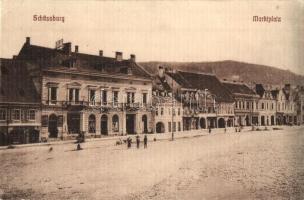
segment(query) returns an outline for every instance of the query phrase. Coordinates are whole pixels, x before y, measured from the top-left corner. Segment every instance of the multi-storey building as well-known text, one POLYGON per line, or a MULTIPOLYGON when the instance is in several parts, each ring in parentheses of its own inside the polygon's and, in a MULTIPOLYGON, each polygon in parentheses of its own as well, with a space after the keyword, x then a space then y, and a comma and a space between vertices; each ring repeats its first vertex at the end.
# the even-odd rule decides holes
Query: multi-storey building
POLYGON ((297 124, 296 102, 294 100, 296 94, 294 90, 292 90, 290 84, 286 84, 283 88, 271 91, 276 101, 276 121, 278 125, 295 124, 297 124))
POLYGON ((304 124, 304 89, 303 85, 301 88, 300 86, 296 88, 295 102, 297 117, 297 124, 300 125, 304 124))
POLYGON ((259 113, 257 110, 257 103, 259 99, 259 96, 251 89, 245 84, 236 82, 223 81, 223 85, 232 93, 235 100, 235 105, 234 109, 235 117, 235 126, 245 126, 258 125, 259 113))
POLYGON ((259 113, 258 124, 258 125, 263 126, 276 125, 276 99, 273 95, 271 90, 266 90, 263 86, 262 84, 256 84, 256 92, 260 97, 259 101, 256 104, 256 108, 259 113))
POLYGON ((74 52, 71 43, 65 43, 60 47, 55 49, 32 45, 28 37, 16 59, 20 60, 26 63, 27 68, 34 74, 33 81, 37 88, 37 92, 41 98, 41 138, 59 138, 64 139, 73 138, 80 132, 85 132, 88 137, 99 137, 102 135, 119 135, 141 133, 147 133, 152 131, 151 122, 151 112, 152 80, 149 74, 142 68, 136 64, 135 55, 131 55, 129 59, 123 59, 123 54, 120 52, 116 52, 115 58, 105 57, 103 51, 99 51, 99 55, 90 55, 79 52, 79 48, 76 44, 74 52))
POLYGON ((196 73, 185 72, 181 71, 169 70, 160 67, 159 72, 161 77, 163 76, 166 81, 173 89, 174 96, 183 106, 183 130, 189 130, 203 128, 223 128, 229 126, 229 127, 234 125, 234 101, 231 94, 214 75, 210 74, 196 73))
POLYGON ((154 108, 152 113, 154 124, 155 129, 155 133, 174 132, 178 132, 183 131, 183 107, 181 103, 177 100, 172 92, 172 88, 168 84, 163 76, 154 76, 153 87, 153 108, 154 108))
POLYGON ((14 59, 0 59, 0 130, 0 145, 27 143, 40 142, 39 134, 40 128, 40 105, 39 98, 28 71, 24 64, 14 59))

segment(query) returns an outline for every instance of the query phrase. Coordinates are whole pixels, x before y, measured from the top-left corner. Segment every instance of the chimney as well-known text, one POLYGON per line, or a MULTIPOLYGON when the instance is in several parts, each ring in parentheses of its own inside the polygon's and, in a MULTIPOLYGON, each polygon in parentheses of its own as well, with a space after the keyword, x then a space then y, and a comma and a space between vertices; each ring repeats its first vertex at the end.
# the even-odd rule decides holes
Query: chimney
POLYGON ((26 37, 26 44, 29 45, 30 45, 30 37, 26 37))
POLYGON ((75 53, 78 53, 79 51, 79 46, 77 45, 75 45, 75 53))
POLYGON ((122 61, 123 57, 123 53, 121 52, 116 52, 115 55, 116 60, 118 61, 122 61))
POLYGON ((63 50, 66 54, 70 54, 71 52, 71 45, 72 45, 69 41, 68 43, 64 43, 63 46, 63 50))
POLYGON ((103 54, 103 50, 99 50, 99 56, 101 56, 102 58, 103 54))
POLYGON ((130 59, 132 62, 136 62, 136 58, 135 54, 130 54, 130 59))
POLYGON ((163 66, 159 66, 158 70, 159 74, 159 77, 162 78, 164 77, 164 67, 163 66))

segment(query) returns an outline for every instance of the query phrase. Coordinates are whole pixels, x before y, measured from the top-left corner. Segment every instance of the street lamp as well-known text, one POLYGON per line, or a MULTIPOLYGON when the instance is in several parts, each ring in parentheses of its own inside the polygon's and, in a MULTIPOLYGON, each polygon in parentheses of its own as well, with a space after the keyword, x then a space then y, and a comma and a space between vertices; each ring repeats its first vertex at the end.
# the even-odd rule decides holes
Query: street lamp
MULTIPOLYGON (((171 94, 171 109, 172 107, 171 112, 172 117, 171 122, 171 132, 172 130, 171 135, 172 142, 174 139, 174 134, 173 125, 174 121, 173 116, 174 118, 173 111, 173 100, 174 102, 173 93, 174 89, 173 88, 174 80, 173 82, 173 78, 172 76, 171 83, 171 89, 172 87, 171 94)), ((171 69, 170 67, 171 73, 173 73, 172 67, 171 69)))
POLYGON ((204 91, 205 96, 204 94, 205 98, 205 103, 204 107, 206 108, 204 108, 206 113, 207 110, 206 107, 207 93, 208 89, 205 88, 204 91))

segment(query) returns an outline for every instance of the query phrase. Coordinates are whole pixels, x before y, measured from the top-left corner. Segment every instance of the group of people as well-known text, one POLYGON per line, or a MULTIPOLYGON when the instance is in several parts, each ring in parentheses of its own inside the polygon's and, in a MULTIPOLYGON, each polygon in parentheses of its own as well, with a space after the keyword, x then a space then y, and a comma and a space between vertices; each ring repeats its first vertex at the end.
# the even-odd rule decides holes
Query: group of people
MULTIPOLYGON (((138 134, 136 137, 136 146, 139 150, 140 146, 140 141, 141 143, 140 138, 140 137, 138 134)), ((132 139, 133 138, 129 137, 127 139, 127 147, 130 148, 131 148, 132 144, 132 139)), ((143 140, 144 144, 144 148, 147 148, 147 144, 148 140, 147 135, 145 135, 143 140)))

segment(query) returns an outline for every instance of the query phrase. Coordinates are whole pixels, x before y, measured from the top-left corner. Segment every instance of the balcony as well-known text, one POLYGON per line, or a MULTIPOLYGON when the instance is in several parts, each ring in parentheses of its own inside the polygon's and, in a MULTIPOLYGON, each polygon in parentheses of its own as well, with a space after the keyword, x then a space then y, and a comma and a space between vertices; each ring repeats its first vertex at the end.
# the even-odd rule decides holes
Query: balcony
POLYGON ((205 114, 216 114, 216 109, 209 107, 207 109, 201 108, 196 108, 189 110, 191 109, 184 109, 183 112, 184 115, 190 115, 205 114))
POLYGON ((86 101, 55 101, 57 102, 45 100, 47 101, 42 101, 42 105, 45 106, 59 107, 76 110, 80 110, 86 107, 97 108, 102 108, 105 110, 119 110, 134 111, 142 109, 150 109, 150 107, 148 104, 136 102, 132 103, 126 103, 110 102, 106 102, 86 101))

